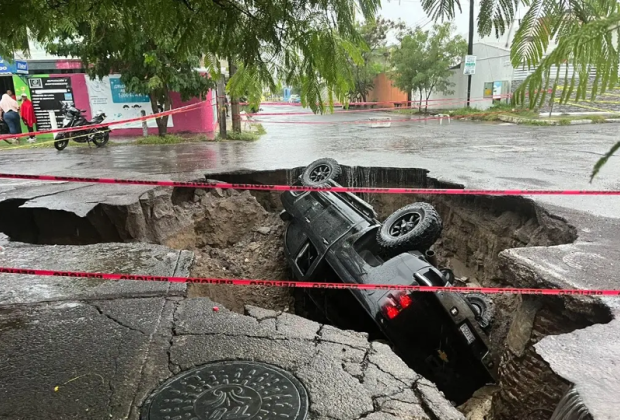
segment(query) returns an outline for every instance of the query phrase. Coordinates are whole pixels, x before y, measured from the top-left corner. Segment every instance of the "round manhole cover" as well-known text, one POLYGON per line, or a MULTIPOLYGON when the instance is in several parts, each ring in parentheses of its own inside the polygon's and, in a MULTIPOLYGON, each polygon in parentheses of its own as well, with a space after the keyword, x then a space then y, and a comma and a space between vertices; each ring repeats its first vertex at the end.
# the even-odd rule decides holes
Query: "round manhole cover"
POLYGON ((141 420, 261 420, 280 419, 305 420, 308 410, 308 395, 301 382, 288 372, 270 364, 246 361, 229 361, 208 364, 191 370, 170 379, 156 390, 145 403, 142 409, 141 420))

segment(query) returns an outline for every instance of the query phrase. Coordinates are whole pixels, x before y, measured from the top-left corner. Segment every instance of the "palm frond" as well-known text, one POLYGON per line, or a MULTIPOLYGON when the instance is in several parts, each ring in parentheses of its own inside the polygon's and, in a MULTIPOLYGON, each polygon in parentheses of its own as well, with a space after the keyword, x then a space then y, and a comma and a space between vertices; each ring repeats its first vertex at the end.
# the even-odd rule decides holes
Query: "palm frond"
POLYGON ((434 20, 451 20, 455 18, 457 8, 459 13, 462 12, 460 0, 422 0, 421 3, 422 7, 428 16, 430 16, 434 20))
MULTIPOLYGON (((564 65, 572 66, 574 74, 571 80, 564 79, 563 93, 559 101, 563 103, 570 100, 574 91, 574 100, 584 100, 590 87, 594 96, 616 85, 620 60, 620 54, 618 46, 618 34, 620 30, 620 11, 618 10, 611 15, 582 24, 578 29, 573 30, 569 36, 559 37, 556 48, 545 57, 532 63, 537 66, 533 73, 525 79, 515 92, 514 100, 518 103, 526 103, 526 94, 530 107, 535 107, 543 105, 545 93, 541 91, 548 83, 550 69, 564 65), (596 78, 591 82, 589 76, 595 70, 596 78)), ((555 90, 550 99, 555 100, 555 90)))
POLYGON ((557 18, 555 13, 558 11, 558 6, 555 0, 533 0, 529 9, 524 16, 518 29, 515 34, 511 49, 511 60, 514 67, 518 67, 524 64, 530 67, 541 60, 546 52, 553 36, 552 32, 554 31, 553 22, 557 18))
POLYGON ((617 142, 605 155, 598 160, 593 169, 590 179, 590 184, 592 181, 599 172, 603 166, 607 163, 608 159, 620 149, 620 142, 617 142))
POLYGON ((494 28, 497 37, 504 34, 506 30, 512 22, 521 0, 480 0, 480 10, 478 18, 478 31, 481 36, 487 36, 491 34, 494 28))

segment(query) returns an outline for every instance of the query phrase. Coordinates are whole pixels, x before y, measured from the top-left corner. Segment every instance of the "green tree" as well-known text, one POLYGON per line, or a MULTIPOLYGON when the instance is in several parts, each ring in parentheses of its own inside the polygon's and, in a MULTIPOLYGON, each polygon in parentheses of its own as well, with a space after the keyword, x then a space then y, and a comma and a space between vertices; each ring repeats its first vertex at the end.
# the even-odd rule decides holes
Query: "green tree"
POLYGON ((392 76, 395 86, 406 92, 416 91, 419 95, 419 110, 421 110, 423 100, 425 100, 425 109, 428 110, 428 99, 433 92, 441 92, 446 95, 454 93, 451 89, 455 84, 448 79, 452 74, 451 68, 461 60, 467 49, 467 43, 460 35, 452 36, 453 25, 448 23, 433 26, 433 31, 424 31, 418 28, 402 38, 400 46, 392 52, 392 63, 393 69, 392 76))
MULTIPOLYGON (((172 109, 171 92, 179 92, 184 101, 192 97, 205 97, 209 89, 214 86, 213 80, 195 70, 201 66, 201 52, 199 48, 179 49, 180 33, 173 31, 167 31, 167 37, 150 37, 141 24, 144 16, 135 9, 132 17, 117 15, 116 19, 99 19, 90 23, 83 23, 67 30, 61 30, 56 33, 58 40, 48 44, 48 51, 63 56, 79 57, 86 67, 91 78, 101 78, 113 72, 120 72, 122 80, 128 91, 150 96, 153 114, 172 109)), ((163 136, 167 134, 168 115, 156 119, 159 135, 163 136)))
MULTIPOLYGON (((197 57, 207 56, 228 59, 238 69, 227 84, 232 100, 247 93, 250 102, 259 98, 264 86, 274 91, 279 83, 300 86, 302 103, 316 112, 322 111, 336 100, 345 101, 352 84, 352 76, 348 66, 348 59, 359 60, 361 39, 355 27, 356 12, 366 19, 372 19, 380 0, 140 0, 100 0, 96 2, 85 2, 81 0, 7 0, 3 13, 3 30, 0 39, 0 54, 9 56, 17 50, 26 50, 27 35, 42 43, 49 43, 59 37, 82 43, 81 56, 92 57, 103 70, 114 57, 119 57, 115 70, 123 74, 128 71, 123 61, 139 63, 132 57, 142 54, 144 58, 143 66, 160 67, 191 66, 197 57)), ((144 83, 128 79, 128 89, 143 90, 144 83)), ((159 76, 160 81, 153 77, 149 87, 163 87, 167 82, 159 76)), ((198 79, 193 78, 191 84, 181 79, 178 84, 186 88, 198 79)), ((218 65, 213 67, 213 79, 219 77, 218 65)))
POLYGON ((351 58, 349 62, 354 83, 349 93, 350 100, 360 99, 366 103, 368 93, 373 89, 375 78, 381 73, 387 70, 386 62, 386 58, 389 54, 387 48, 387 39, 390 31, 398 31, 404 29, 404 24, 380 18, 368 20, 362 24, 358 24, 358 30, 363 42, 363 48, 361 54, 361 60, 355 61, 351 58))

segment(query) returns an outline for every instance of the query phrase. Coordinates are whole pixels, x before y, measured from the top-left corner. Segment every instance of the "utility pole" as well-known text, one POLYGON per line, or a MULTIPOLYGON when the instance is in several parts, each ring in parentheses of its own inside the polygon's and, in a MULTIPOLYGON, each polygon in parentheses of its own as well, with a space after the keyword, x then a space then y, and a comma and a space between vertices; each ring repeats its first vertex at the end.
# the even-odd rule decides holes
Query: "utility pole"
MULTIPOLYGON (((232 95, 231 92, 231 110, 232 124, 232 128, 234 132, 241 132, 241 120, 240 113, 239 98, 232 95)), ((236 72, 236 67, 233 62, 232 58, 229 57, 229 70, 230 78, 232 78, 236 72)))
MULTIPOLYGON (((473 55, 473 50, 474 28, 474 0, 470 0, 469 20, 469 24, 468 55, 473 55)), ((472 74, 468 75, 467 92, 467 107, 470 107, 471 92, 471 88, 472 74)))
POLYGON ((225 84, 224 75, 222 74, 217 82, 217 86, 216 91, 218 108, 219 112, 219 116, 220 138, 225 139, 227 138, 226 127, 226 115, 225 94, 226 96, 225 88, 225 84))

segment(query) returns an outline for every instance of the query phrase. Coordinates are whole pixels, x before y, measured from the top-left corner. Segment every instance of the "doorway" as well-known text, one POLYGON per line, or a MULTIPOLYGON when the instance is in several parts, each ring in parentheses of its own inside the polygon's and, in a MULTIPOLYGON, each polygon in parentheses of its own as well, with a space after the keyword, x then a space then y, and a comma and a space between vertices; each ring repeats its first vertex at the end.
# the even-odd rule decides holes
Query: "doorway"
POLYGON ((12 75, 0 75, 0 96, 4 94, 9 90, 11 90, 16 95, 12 75))

